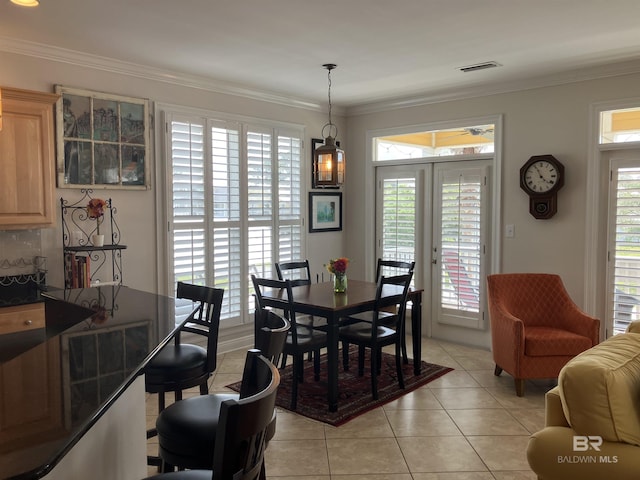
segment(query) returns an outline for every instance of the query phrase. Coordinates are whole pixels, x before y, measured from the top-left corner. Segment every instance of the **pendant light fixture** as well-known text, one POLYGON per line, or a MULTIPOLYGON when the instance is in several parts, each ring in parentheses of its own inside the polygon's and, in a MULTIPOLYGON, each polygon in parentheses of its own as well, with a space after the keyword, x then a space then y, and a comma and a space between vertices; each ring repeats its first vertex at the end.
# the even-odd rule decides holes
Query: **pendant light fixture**
POLYGON ((324 138, 324 144, 315 149, 313 157, 314 169, 314 187, 318 188, 339 186, 344 184, 345 174, 345 153, 336 145, 337 127, 332 123, 331 116, 332 111, 331 96, 331 71, 336 68, 336 64, 324 64, 323 66, 328 72, 328 104, 329 122, 323 126, 322 135, 324 138), (326 138, 325 131, 328 127, 326 138))

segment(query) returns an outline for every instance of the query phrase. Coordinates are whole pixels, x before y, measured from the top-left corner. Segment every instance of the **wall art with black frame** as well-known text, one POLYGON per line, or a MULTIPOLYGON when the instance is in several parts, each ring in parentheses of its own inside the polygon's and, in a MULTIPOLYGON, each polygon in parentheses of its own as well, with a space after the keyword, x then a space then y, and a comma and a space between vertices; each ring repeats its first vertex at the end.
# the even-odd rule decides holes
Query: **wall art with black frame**
POLYGON ((309 192, 309 233, 319 232, 338 231, 342 231, 342 192, 309 192))

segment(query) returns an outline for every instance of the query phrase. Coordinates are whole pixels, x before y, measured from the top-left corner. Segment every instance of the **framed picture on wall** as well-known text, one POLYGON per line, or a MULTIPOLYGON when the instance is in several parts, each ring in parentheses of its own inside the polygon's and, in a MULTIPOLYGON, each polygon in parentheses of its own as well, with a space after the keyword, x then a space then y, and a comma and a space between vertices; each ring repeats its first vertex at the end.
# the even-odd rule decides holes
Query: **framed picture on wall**
POLYGON ((146 189, 150 188, 149 164, 149 129, 148 125, 149 113, 148 100, 77 89, 56 85, 55 90, 60 96, 56 106, 57 183, 59 188, 105 188, 146 189))
POLYGON ((342 231, 342 192, 309 192, 309 233, 317 232, 338 231, 342 231))

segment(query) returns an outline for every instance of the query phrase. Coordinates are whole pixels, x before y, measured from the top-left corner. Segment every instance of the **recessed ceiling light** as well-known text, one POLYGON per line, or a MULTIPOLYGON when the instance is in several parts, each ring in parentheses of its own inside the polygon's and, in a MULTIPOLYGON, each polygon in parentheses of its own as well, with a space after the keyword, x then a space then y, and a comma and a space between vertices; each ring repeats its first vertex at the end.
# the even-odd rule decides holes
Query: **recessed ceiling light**
POLYGON ((15 4, 20 6, 31 7, 35 7, 39 5, 39 1, 37 0, 11 0, 11 2, 15 4))

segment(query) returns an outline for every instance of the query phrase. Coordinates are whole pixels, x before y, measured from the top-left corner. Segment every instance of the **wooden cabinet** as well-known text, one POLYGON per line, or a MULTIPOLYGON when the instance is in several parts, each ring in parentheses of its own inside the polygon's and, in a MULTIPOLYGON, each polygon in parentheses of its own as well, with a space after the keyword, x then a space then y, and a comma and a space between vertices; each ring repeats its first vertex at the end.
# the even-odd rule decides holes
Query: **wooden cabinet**
POLYGON ((45 316, 44 303, 36 303, 32 304, 4 307, 0 308, 0 334, 12 333, 16 332, 41 328, 45 328, 45 316))
POLYGON ((4 87, 0 87, 2 91, 2 113, 3 125, 0 134, 0 209, 0 230, 54 226, 55 214, 53 196, 55 176, 55 163, 53 107, 59 95, 4 87))
MULTIPOLYGON (((38 346, 11 360, 0 365, 0 387, 2 394, 0 401, 0 455, 17 454, 21 449, 56 439, 65 433, 63 408, 62 404, 60 343, 57 337, 38 346)), ((0 475, 5 474, 12 472, 1 472, 0 475)))

